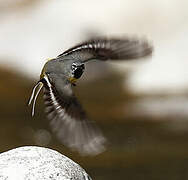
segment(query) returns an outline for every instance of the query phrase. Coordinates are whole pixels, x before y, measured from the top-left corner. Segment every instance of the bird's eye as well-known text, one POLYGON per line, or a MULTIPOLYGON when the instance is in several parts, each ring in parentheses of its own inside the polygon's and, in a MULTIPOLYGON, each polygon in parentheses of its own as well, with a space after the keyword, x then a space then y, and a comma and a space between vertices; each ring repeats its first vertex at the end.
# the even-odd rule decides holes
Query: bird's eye
POLYGON ((79 78, 80 78, 83 73, 83 68, 79 67, 78 67, 73 70, 73 74, 74 78, 78 79, 79 78))
POLYGON ((77 66, 74 62, 71 67, 72 70, 74 71, 76 68, 77 66))

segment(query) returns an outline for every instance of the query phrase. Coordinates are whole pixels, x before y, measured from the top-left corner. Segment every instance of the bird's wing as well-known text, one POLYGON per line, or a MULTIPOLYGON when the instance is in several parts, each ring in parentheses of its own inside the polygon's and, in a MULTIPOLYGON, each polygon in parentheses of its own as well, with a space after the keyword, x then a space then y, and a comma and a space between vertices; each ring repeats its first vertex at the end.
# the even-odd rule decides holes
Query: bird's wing
POLYGON ((105 150, 104 145, 105 139, 99 130, 93 122, 88 120, 85 113, 80 104, 77 100, 72 91, 71 84, 67 81, 66 81, 64 77, 57 77, 57 75, 53 75, 49 74, 50 75, 45 75, 42 81, 44 85, 44 99, 46 107, 46 111, 48 115, 48 119, 50 120, 50 125, 53 131, 61 142, 72 149, 78 151, 82 154, 97 154, 105 150))
POLYGON ((151 55, 153 49, 151 45, 148 41, 144 39, 130 38, 119 39, 113 38, 109 39, 105 38, 95 38, 82 43, 66 51, 58 56, 57 58, 61 58, 65 59, 65 57, 78 60, 84 61, 84 62, 95 59, 104 61, 107 60, 124 60, 135 59, 151 55))

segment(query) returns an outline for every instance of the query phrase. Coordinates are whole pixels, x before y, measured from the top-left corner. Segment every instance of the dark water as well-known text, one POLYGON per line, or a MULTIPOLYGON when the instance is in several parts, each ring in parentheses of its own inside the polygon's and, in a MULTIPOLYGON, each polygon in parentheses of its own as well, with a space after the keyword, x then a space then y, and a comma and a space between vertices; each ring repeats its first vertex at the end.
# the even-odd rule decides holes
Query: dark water
MULTIPOLYGON (((127 91, 123 90, 121 83, 121 78, 118 76, 109 76, 102 79, 90 82, 86 84, 81 83, 76 89, 76 93, 82 102, 90 117, 95 120, 106 136, 109 141, 107 151, 95 157, 83 157, 60 144, 50 132, 47 121, 43 112, 42 98, 40 96, 37 106, 36 114, 34 118, 31 117, 31 109, 26 106, 27 101, 31 91, 32 85, 32 81, 8 70, 0 70, 0 119, 1 123, 0 130, 0 151, 2 152, 19 146, 28 145, 36 145, 45 146, 56 150, 69 157, 81 165, 90 175, 93 179, 104 180, 108 179, 151 180, 184 180, 188 179, 188 124, 186 115, 182 116, 180 114, 176 116, 170 111, 164 115, 160 115, 160 111, 154 113, 144 113, 136 114, 136 102, 145 98, 144 96, 136 96, 127 91)), ((154 97, 153 101, 158 98, 154 97)))

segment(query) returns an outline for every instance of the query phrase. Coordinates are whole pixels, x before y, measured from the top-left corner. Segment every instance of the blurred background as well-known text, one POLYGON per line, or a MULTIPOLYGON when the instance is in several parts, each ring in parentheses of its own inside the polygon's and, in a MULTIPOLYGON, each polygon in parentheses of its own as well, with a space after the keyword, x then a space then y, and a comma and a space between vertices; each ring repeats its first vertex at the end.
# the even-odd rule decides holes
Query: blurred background
POLYGON ((55 149, 71 158, 82 166, 90 175, 94 179, 101 180, 108 179, 155 180, 162 179, 177 180, 188 179, 188 70, 187 52, 188 42, 188 0, 144 0, 140 1, 132 0, 105 0, 101 1, 73 0, 52 1, 40 0, 0 0, 0 116, 0 153, 19 146, 30 145, 38 145, 55 149), (65 50, 89 37, 101 34, 111 36, 122 36, 126 35, 142 37, 146 37, 153 43, 155 50, 152 58, 145 59, 128 62, 91 63, 86 66, 86 72, 75 89, 76 93, 91 119, 95 120, 110 142, 107 151, 94 157, 83 157, 60 144, 53 135, 48 126, 48 122, 43 112, 44 108, 42 98, 38 99, 35 117, 31 118, 31 109, 26 106, 34 84, 39 78, 40 72, 47 58, 55 57, 65 50))

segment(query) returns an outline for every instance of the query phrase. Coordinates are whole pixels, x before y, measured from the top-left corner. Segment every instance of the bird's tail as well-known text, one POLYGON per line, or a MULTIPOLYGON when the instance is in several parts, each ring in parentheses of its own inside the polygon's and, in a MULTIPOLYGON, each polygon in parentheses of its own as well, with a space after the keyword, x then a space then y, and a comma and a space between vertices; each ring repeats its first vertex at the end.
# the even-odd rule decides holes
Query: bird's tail
POLYGON ((38 96, 40 92, 43 87, 43 83, 41 81, 37 81, 39 82, 33 87, 32 93, 28 102, 28 105, 32 105, 31 104, 33 100, 32 111, 32 116, 34 116, 35 108, 36 101, 38 96), (36 90, 36 94, 35 92, 36 90))

